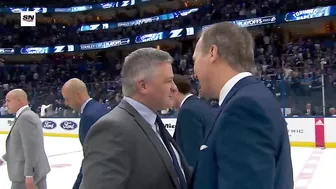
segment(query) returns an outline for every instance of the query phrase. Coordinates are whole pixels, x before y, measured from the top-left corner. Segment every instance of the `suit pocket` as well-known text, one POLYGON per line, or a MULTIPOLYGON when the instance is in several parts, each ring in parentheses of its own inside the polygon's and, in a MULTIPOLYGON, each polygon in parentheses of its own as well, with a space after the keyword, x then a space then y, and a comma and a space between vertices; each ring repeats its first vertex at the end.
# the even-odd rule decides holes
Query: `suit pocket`
POLYGON ((25 180, 24 175, 24 161, 13 161, 15 162, 11 162, 7 165, 8 167, 8 173, 9 177, 12 182, 23 182, 25 180))

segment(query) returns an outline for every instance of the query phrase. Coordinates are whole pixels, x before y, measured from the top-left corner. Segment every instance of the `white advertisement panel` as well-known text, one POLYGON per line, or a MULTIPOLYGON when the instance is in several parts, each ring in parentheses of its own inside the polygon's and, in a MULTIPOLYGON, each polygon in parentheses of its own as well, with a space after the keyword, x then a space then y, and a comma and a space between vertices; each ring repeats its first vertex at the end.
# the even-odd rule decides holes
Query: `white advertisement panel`
MULTIPOLYGON (((67 119, 61 118, 41 118, 43 130, 44 130, 44 133, 49 133, 68 134, 78 134, 79 120, 78 118, 65 118, 67 119)), ((0 131, 5 132, 10 130, 11 126, 13 123, 13 117, 12 119, 6 118, 1 118, 0 121, 0 131)))
MULTIPOLYGON (((79 123, 80 119, 78 118, 41 118, 42 124, 43 129, 45 134, 46 133, 59 134, 60 136, 69 134, 78 134, 79 123)), ((14 119, 4 118, 0 118, 0 132, 9 132, 14 119)), ((162 120, 165 125, 165 126, 170 134, 173 135, 175 128, 176 123, 176 119, 174 118, 170 118, 168 119, 162 119, 162 120)))
POLYGON ((289 137, 291 142, 315 142, 315 127, 314 118, 286 118, 288 131, 289 137))
POLYGON ((336 143, 336 117, 334 118, 324 118, 325 139, 325 143, 336 143))
MULTIPOLYGON (((291 142, 315 142, 315 127, 314 118, 287 118, 286 120, 288 124, 287 127, 291 142)), ((41 118, 43 129, 46 134, 54 134, 58 136, 72 136, 78 134, 79 122, 79 118, 41 118)), ((13 119, 1 118, 0 121, 0 132, 4 133, 10 130, 13 119)), ((169 133, 170 133, 172 136, 175 130, 176 120, 175 118, 169 118, 167 119, 162 119, 169 133)), ((327 125, 333 125, 331 120, 329 122, 327 118, 325 124, 330 131, 335 134, 326 133, 326 139, 336 142, 336 124, 334 128, 327 125)))

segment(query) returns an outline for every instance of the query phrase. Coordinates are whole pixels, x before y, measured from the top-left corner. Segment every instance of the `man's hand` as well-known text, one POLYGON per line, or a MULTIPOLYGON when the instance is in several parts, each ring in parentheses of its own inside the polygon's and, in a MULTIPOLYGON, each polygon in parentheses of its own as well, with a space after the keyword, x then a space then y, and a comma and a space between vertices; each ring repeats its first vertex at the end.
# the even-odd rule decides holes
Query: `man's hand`
POLYGON ((0 165, 1 167, 4 163, 0 158, 0 165))
POLYGON ((34 177, 27 177, 29 178, 26 177, 25 181, 26 189, 37 189, 37 188, 34 183, 33 178, 34 177))

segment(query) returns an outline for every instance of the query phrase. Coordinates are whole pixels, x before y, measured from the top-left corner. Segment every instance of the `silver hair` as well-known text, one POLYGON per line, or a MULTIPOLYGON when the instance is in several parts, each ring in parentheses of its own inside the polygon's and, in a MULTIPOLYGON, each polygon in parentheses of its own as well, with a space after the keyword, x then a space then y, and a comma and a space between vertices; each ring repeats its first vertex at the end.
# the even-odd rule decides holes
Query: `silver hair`
POLYGON ((203 52, 208 53, 212 45, 215 45, 217 48, 219 57, 223 59, 227 62, 230 67, 238 71, 251 71, 254 66, 255 68, 254 53, 254 40, 252 36, 246 28, 240 27, 232 23, 226 22, 215 24, 205 29, 201 35, 203 44, 203 52))
POLYGON ((162 63, 172 63, 173 59, 171 55, 167 52, 153 48, 141 48, 129 54, 125 59, 121 73, 123 85, 122 83, 122 91, 125 96, 132 96, 136 91, 136 85, 138 80, 150 80, 153 75, 155 71, 157 66, 162 63))

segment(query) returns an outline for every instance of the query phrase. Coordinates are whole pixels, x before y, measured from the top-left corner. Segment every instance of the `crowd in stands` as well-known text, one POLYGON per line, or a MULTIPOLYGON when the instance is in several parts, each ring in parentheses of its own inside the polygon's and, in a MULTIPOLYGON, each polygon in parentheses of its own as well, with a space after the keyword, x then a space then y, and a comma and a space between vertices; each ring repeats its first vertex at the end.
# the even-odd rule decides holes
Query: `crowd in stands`
MULTIPOLYGON (((96 42, 107 41, 113 39, 120 39, 126 37, 134 37, 138 35, 143 34, 174 29, 189 26, 200 26, 222 21, 242 19, 252 18, 270 15, 285 13, 289 11, 299 10, 331 4, 328 0, 322 1, 314 0, 310 1, 296 0, 292 1, 276 0, 269 0, 261 1, 253 0, 249 1, 231 0, 214 0, 211 4, 203 6, 200 10, 187 16, 165 21, 150 23, 132 27, 128 27, 88 32, 76 32, 81 24, 91 24, 87 22, 76 21, 74 26, 65 26, 62 24, 37 23, 37 27, 20 27, 20 19, 13 20, 0 18, 0 31, 2 35, 0 37, 0 47, 6 47, 4 48, 31 46, 45 46, 69 44, 82 44, 96 42), (29 37, 25 36, 29 33, 29 37)), ((124 13, 118 13, 109 20, 103 22, 130 21, 139 18, 140 14, 135 18, 130 18, 124 13)), ((142 18, 171 12, 174 10, 168 9, 155 11, 141 15, 142 18)), ((182 10, 191 7, 181 7, 182 10)))
MULTIPOLYGON (((256 46, 255 51, 255 59, 257 66, 252 72, 270 89, 279 101, 279 108, 291 108, 286 116, 323 116, 324 110, 327 116, 336 116, 334 94, 336 90, 336 45, 334 35, 314 36, 307 38, 290 38, 289 41, 284 41, 282 35, 269 27, 265 27, 265 34, 255 37, 256 46), (323 101, 323 93, 325 98, 325 105, 323 101)), ((51 56, 37 64, 12 65, 0 63, 0 99, 4 99, 5 93, 14 88, 23 88, 28 92, 32 108, 42 116, 78 116, 78 112, 74 112, 65 106, 61 97, 60 88, 64 82, 73 77, 79 78, 87 83, 91 96, 102 103, 110 104, 111 108, 117 105, 122 97, 121 83, 119 75, 123 59, 127 53, 123 52, 115 52, 119 55, 104 61, 93 61, 85 56, 68 57, 64 55, 51 56)), ((301 0, 287 1, 277 0, 255 1, 241 1, 231 0, 223 1, 215 0, 211 5, 197 13, 187 17, 165 22, 153 23, 142 26, 125 28, 100 32, 69 33, 67 27, 55 24, 48 27, 36 27, 35 37, 28 38, 19 32, 27 30, 11 25, 0 25, 0 31, 6 31, 1 37, 0 46, 17 45, 45 45, 75 43, 93 42, 91 40, 101 40, 121 37, 128 34, 137 35, 152 31, 160 30, 166 27, 175 27, 183 25, 203 25, 225 20, 242 19, 290 11, 328 4, 328 1, 305 1, 301 0)), ((184 43, 183 48, 166 49, 174 58, 174 72, 189 76, 195 89, 193 94, 198 95, 197 81, 193 74, 193 62, 192 58, 193 50, 193 44, 189 41, 184 43)), ((172 110, 162 110, 162 115, 173 116, 176 112, 172 110)), ((1 116, 8 116, 3 105, 0 109, 1 116)), ((218 106, 216 99, 211 99, 210 103, 214 107, 218 106)))
POLYGON ((53 0, 16 0, 14 1, 1 1, 0 4, 1 7, 11 7, 9 6, 16 7, 47 7, 53 8, 58 7, 56 8, 63 7, 67 7, 83 5, 97 4, 102 3, 111 2, 111 0, 65 0, 61 1, 53 0))

